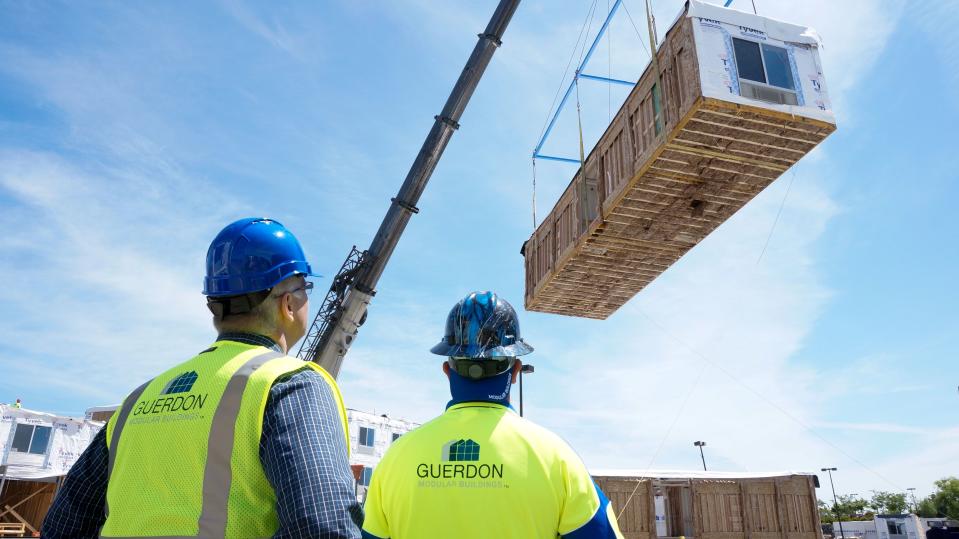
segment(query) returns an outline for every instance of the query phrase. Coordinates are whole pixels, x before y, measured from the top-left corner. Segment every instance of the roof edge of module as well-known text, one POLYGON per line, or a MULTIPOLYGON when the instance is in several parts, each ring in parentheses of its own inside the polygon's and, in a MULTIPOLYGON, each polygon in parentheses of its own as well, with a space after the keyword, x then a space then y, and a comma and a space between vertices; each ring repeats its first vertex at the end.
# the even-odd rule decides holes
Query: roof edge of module
MULTIPOLYGON (((815 29, 762 15, 754 14, 705 2, 701 0, 688 0, 688 8, 684 10, 686 17, 693 17, 711 19, 734 25, 760 30, 770 37, 782 41, 820 46, 822 42, 821 37, 815 29)), ((676 19, 683 17, 683 11, 676 19)))

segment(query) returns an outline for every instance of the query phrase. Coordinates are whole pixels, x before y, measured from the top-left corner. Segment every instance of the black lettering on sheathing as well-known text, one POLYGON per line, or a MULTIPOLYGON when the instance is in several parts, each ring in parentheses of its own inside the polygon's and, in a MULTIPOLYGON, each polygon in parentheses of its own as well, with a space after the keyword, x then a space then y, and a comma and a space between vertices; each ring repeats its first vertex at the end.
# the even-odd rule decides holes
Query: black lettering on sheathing
POLYGON ((503 464, 497 465, 493 464, 492 467, 492 473, 493 477, 499 478, 502 479, 503 477, 503 464))
POLYGON ((133 412, 133 415, 137 415, 141 414, 146 404, 146 401, 142 401, 138 402, 133 412))
POLYGON ((204 405, 205 401, 208 397, 208 393, 204 395, 197 395, 196 398, 197 403, 199 408, 202 409, 204 405))
POLYGON ((443 467, 443 472, 442 476, 445 480, 451 477, 453 465, 449 464, 444 464, 443 467))
POLYGON ((478 473, 480 478, 488 478, 490 473, 490 469, 489 465, 485 464, 483 464, 479 466, 479 468, 478 473))
POLYGON ((169 398, 164 399, 164 402, 162 406, 161 411, 169 411, 170 407, 172 403, 173 399, 172 397, 167 397, 169 398))
POLYGON ((194 395, 188 395, 184 400, 183 410, 189 410, 193 408, 197 397, 194 395))
POLYGON ((422 463, 417 466, 417 473, 418 477, 422 478, 426 478, 429 474, 429 466, 423 463, 422 463))
POLYGON ((477 467, 474 465, 468 465, 466 472, 467 470, 466 478, 475 478, 477 474, 477 467))
POLYGON ((456 464, 455 466, 454 464, 454 477, 457 477, 462 478, 464 473, 464 465, 460 464, 456 464))
POLYGON ((158 399, 153 402, 153 405, 150 412, 152 414, 158 413, 161 406, 160 400, 158 399))

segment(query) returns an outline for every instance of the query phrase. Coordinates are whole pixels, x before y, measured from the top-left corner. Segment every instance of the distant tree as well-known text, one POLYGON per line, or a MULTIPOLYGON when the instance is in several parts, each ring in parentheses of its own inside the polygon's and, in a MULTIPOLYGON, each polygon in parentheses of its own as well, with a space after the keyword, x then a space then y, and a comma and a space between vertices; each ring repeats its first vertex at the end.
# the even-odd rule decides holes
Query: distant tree
POLYGON ((869 507, 879 514, 901 514, 906 512, 908 506, 905 494, 895 493, 883 491, 874 491, 874 494, 869 503, 869 507))
POLYGON ((955 519, 959 517, 959 478, 950 476, 934 482, 937 491, 920 501, 917 513, 923 517, 946 517, 955 519))
POLYGON ((835 515, 832 510, 832 505, 828 504, 824 501, 820 499, 818 502, 818 507, 820 515, 820 521, 825 524, 826 523, 831 523, 836 520, 835 515))
POLYGON ((820 513, 820 520, 824 523, 842 520, 844 521, 859 520, 872 520, 873 514, 865 509, 870 505, 867 501, 857 496, 849 495, 844 496, 838 496, 838 504, 831 504, 821 500, 818 501, 818 506, 820 513))
POLYGON ((916 514, 921 517, 928 518, 938 517, 932 494, 919 501, 916 510, 916 514))

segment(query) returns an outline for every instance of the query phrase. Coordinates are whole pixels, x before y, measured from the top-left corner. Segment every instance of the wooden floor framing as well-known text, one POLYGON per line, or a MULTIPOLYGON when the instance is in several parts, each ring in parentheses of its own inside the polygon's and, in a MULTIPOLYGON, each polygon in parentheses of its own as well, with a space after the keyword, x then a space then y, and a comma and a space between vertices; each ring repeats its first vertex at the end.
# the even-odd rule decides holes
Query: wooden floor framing
POLYGON ((834 124, 757 107, 700 97, 616 197, 604 202, 601 215, 527 295, 527 310, 601 319, 605 319, 647 285, 815 147, 835 129, 834 124))

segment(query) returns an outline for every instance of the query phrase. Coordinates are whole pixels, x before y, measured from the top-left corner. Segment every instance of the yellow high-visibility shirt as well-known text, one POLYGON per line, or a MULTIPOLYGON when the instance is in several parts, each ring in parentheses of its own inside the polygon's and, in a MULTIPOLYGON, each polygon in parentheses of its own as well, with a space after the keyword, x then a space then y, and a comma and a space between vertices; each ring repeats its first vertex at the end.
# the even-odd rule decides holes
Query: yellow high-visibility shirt
POLYGON ((452 406, 442 415, 398 439, 374 470, 365 505, 364 538, 401 539, 451 537, 462 538, 578 538, 622 538, 608 501, 595 484, 578 455, 557 435, 520 417, 510 408, 495 403, 469 402, 452 406))

